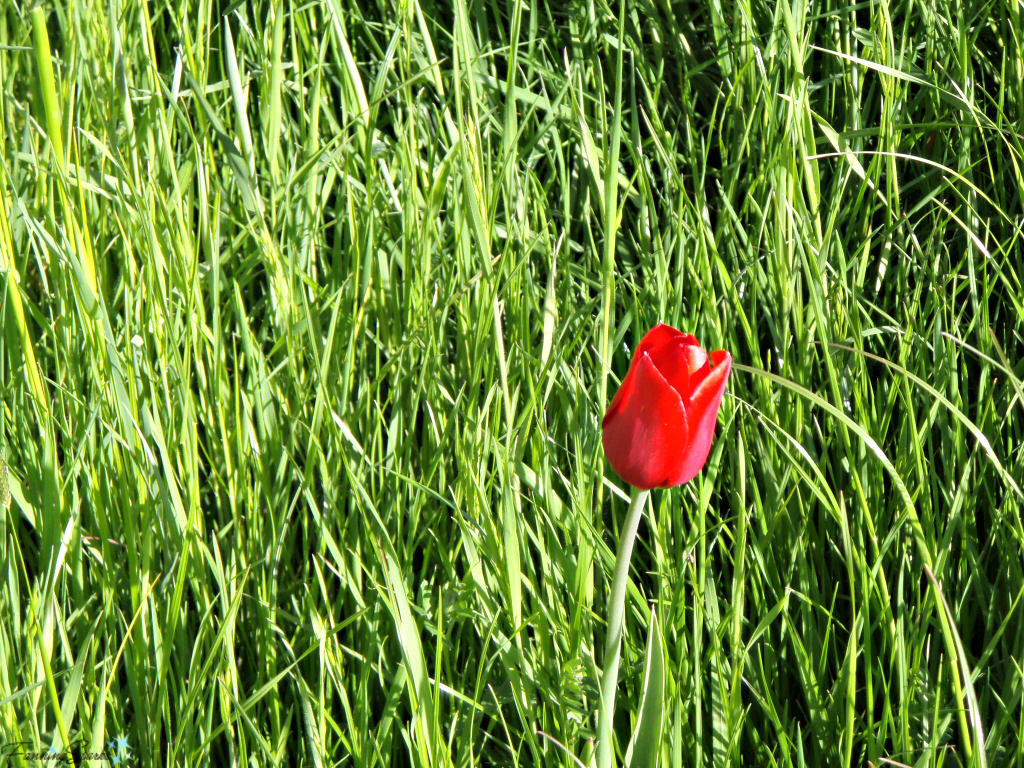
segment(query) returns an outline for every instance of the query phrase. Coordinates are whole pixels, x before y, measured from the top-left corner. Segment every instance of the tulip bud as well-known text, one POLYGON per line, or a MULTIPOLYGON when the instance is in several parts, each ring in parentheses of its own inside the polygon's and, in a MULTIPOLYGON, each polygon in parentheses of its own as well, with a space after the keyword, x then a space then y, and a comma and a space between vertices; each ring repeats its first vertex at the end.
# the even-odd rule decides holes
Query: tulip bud
POLYGON ((692 480, 703 468, 709 454, 718 412, 732 364, 731 355, 725 351, 712 352, 710 359, 694 337, 660 323, 646 334, 636 349, 628 372, 612 401, 602 423, 604 449, 611 466, 629 484, 640 489, 673 487, 692 480))

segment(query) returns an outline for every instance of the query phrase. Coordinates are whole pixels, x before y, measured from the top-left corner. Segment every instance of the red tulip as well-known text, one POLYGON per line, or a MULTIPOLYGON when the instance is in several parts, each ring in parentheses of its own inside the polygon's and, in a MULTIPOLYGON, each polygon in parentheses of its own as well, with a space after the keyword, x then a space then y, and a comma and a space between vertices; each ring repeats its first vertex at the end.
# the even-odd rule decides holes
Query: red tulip
POLYGON ((694 478, 703 467, 709 454, 718 412, 732 364, 731 355, 725 351, 711 352, 710 360, 693 335, 683 333, 665 324, 658 324, 646 334, 634 352, 631 365, 602 422, 604 449, 610 464, 625 481, 638 489, 667 488, 682 484, 694 478))

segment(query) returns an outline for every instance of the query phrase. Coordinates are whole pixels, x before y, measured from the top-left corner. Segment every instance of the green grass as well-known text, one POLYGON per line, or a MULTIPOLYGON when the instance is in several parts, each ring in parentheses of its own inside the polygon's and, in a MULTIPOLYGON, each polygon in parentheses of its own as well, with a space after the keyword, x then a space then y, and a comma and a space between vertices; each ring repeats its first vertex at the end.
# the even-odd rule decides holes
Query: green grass
POLYGON ((733 354, 735 365, 706 471, 685 487, 652 493, 632 559, 614 728, 620 764, 641 712, 664 712, 635 754, 665 766, 1024 766, 1024 362, 1024 150, 1024 19, 1013 0, 870 0, 860 3, 585 2, 262 0, 251 2, 8 2, 0 12, 0 445, 14 501, 0 516, 0 739, 37 753, 72 742, 75 762, 123 736, 136 766, 571 766, 595 760, 598 685, 613 559, 630 492, 604 463, 599 421, 643 331, 663 320, 733 354))

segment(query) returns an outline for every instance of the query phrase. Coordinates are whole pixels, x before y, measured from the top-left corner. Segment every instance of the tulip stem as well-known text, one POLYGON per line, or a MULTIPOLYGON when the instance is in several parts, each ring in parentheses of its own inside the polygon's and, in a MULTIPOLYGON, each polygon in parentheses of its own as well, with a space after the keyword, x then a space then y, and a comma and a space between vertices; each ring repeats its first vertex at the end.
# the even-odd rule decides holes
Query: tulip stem
POLYGON ((598 768, 614 768, 614 749, 612 728, 620 655, 620 648, 625 616, 625 601, 628 579, 629 565, 639 523, 649 491, 634 489, 632 495, 625 523, 622 530, 613 575, 607 623, 607 634, 601 683, 601 698, 599 715, 598 768))

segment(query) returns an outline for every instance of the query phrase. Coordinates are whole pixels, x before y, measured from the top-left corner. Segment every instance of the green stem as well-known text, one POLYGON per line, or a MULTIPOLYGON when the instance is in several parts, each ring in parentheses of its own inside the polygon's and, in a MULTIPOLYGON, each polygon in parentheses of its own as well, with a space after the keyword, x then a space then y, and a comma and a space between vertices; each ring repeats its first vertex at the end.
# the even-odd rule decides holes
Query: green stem
POLYGON ((598 768, 612 768, 614 763, 614 750, 612 726, 620 656, 620 647, 625 615, 625 601, 630 560, 639 523, 649 491, 634 489, 625 523, 622 529, 613 577, 607 623, 607 635, 601 684, 601 698, 599 715, 598 768))

